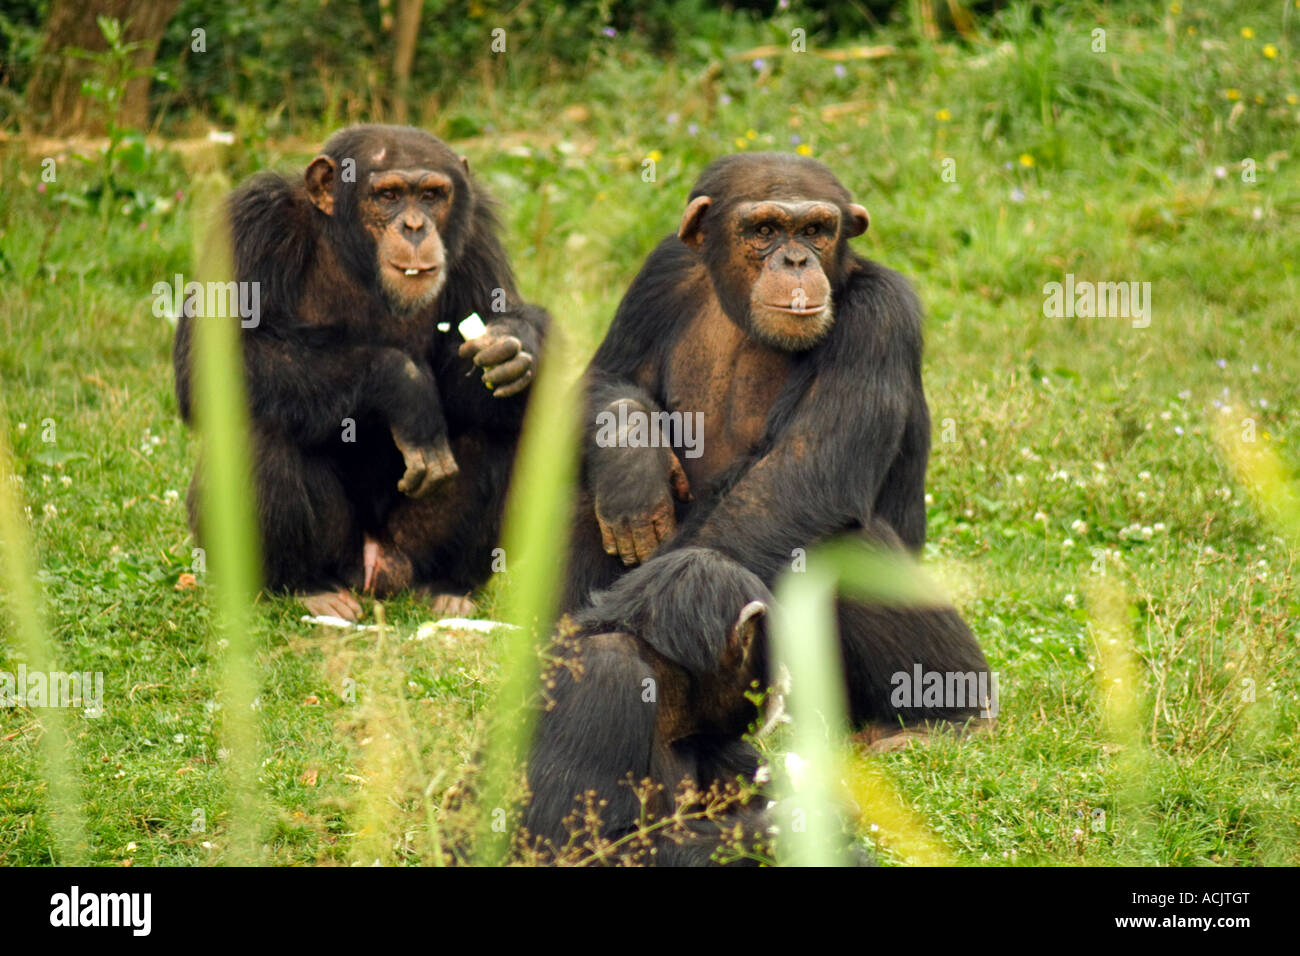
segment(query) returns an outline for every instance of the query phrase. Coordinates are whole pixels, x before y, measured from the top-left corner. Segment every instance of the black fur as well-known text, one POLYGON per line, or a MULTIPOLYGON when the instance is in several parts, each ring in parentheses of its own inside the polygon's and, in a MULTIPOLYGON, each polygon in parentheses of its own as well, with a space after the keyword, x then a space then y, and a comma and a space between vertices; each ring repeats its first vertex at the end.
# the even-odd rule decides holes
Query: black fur
MULTIPOLYGON (((908 282, 897 273, 853 252, 843 234, 827 265, 836 318, 828 336, 809 350, 790 355, 791 370, 769 412, 761 441, 734 461, 709 488, 693 487, 694 501, 676 504, 678 531, 658 551, 696 545, 725 553, 771 585, 791 564, 794 551, 842 533, 855 533, 903 551, 919 552, 925 540, 924 482, 929 451, 930 419, 921 378, 922 342, 920 305, 908 282)), ((675 406, 667 388, 673 347, 723 282, 725 230, 714 229, 698 252, 673 235, 659 243, 629 288, 585 376, 588 438, 564 601, 565 609, 577 609, 627 571, 618 557, 605 554, 592 509, 594 477, 600 467, 619 467, 594 443, 596 413, 617 399, 634 398, 652 411, 693 411, 675 406), (701 263, 709 264, 713 287, 697 278, 701 263)), ((988 666, 969 630, 954 609, 870 608, 844 602, 839 614, 853 724, 970 717, 976 709, 895 708, 890 702, 890 676, 919 662, 928 671, 984 671, 988 666)), ((710 195, 715 223, 736 201, 787 195, 794 182, 801 197, 839 203, 847 223, 849 194, 826 168, 813 160, 768 154, 723 158, 707 168, 690 196, 710 195)))
MULTIPOLYGON (((647 781, 659 787, 646 806, 651 821, 672 815, 679 786, 684 780, 700 792, 754 779, 759 755, 742 737, 758 712, 745 693, 759 674, 756 661, 747 666, 727 655, 728 638, 741 610, 752 601, 770 602, 768 590, 756 576, 714 552, 691 548, 656 557, 595 597, 592 606, 577 615, 555 645, 556 662, 547 675, 549 706, 542 712, 528 770, 531 798, 524 817, 525 832, 544 855, 563 855, 572 834, 564 819, 574 815, 581 830, 584 798, 597 800, 601 839, 615 841, 637 831, 643 807, 633 787, 647 781), (685 706, 693 732, 676 740, 663 739, 662 708, 685 706), (645 701, 646 680, 653 680, 659 700, 645 701)), ((764 827, 761 811, 737 801, 716 821, 694 821, 656 833, 645 846, 633 841, 622 849, 628 859, 661 865, 703 865, 712 861, 718 847, 731 844, 730 831, 739 824, 747 847, 761 841, 764 827)), ((574 846, 582 847, 590 834, 584 833, 574 846)))
MULTIPOLYGON (((528 392, 499 400, 484 386, 479 370, 456 353, 462 341, 456 325, 470 313, 520 340, 524 350, 538 357, 550 319, 544 310, 520 301, 511 268, 499 239, 494 205, 448 146, 420 131, 406 127, 362 126, 342 130, 331 138, 322 152, 337 162, 356 161, 355 183, 342 178, 336 188, 333 217, 314 207, 301 180, 266 171, 249 179, 229 198, 228 217, 237 281, 260 283, 260 324, 240 331, 254 443, 255 474, 266 586, 306 591, 358 581, 362 538, 366 534, 408 551, 416 582, 447 584, 467 590, 485 581, 528 392), (455 182, 454 204, 441 236, 446 252, 447 281, 436 301, 415 316, 403 316, 390 309, 378 285, 374 240, 357 224, 358 188, 371 172, 370 158, 379 147, 387 151, 382 167, 435 168, 455 182), (448 441, 461 470, 451 487, 417 503, 404 498, 396 488, 404 467, 391 433, 398 428, 418 442, 448 441), (355 421, 355 442, 341 442, 344 419, 355 421), (505 312, 493 312, 494 290, 504 290, 505 312)), ((191 422, 191 346, 195 319, 181 317, 174 346, 177 397, 183 419, 191 422)), ((198 471, 189 496, 192 525, 198 535, 198 471)))

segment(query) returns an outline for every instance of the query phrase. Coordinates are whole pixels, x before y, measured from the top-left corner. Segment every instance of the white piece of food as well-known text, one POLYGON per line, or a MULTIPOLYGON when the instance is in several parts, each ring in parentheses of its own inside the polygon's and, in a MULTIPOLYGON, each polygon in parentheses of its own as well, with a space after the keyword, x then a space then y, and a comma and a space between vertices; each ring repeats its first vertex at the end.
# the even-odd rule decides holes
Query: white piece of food
POLYGON ((477 338, 486 332, 486 327, 480 316, 476 313, 472 313, 458 324, 458 329, 463 339, 467 340, 477 338))

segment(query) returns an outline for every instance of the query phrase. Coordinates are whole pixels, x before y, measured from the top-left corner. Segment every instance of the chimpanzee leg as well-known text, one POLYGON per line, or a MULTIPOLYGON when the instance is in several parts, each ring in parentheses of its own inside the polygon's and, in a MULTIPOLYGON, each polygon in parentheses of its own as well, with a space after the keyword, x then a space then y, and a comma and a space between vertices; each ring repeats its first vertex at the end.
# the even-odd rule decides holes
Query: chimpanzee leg
POLYGON ((886 607, 841 600, 837 610, 852 724, 856 727, 872 722, 894 727, 926 720, 962 720, 977 716, 984 707, 986 694, 993 694, 987 661, 962 617, 951 607, 925 608, 886 607))
MULTIPOLYGON (((409 581, 394 580, 391 585, 419 587, 435 595, 452 594, 465 595, 484 584, 494 570, 494 549, 498 546, 516 439, 510 436, 479 432, 455 437, 450 444, 459 469, 458 474, 441 485, 429 496, 421 499, 401 497, 388 515, 380 546, 385 552, 394 551, 410 562, 409 581)), ((375 588, 381 597, 385 587, 375 588)))
MULTIPOLYGON (((325 458, 308 454, 292 444, 255 428, 252 449, 258 520, 261 537, 263 580, 269 590, 288 590, 309 593, 335 588, 353 574, 361 559, 362 535, 333 464, 325 458)), ((198 499, 201 477, 197 468, 188 495, 189 513, 196 538, 203 539, 198 526, 198 499)))
MULTIPOLYGON (((913 607, 840 600, 837 613, 852 723, 857 728, 869 723, 893 727, 927 721, 944 720, 961 722, 980 715, 988 697, 996 694, 986 659, 972 633, 957 611, 949 605, 913 607)), ((875 546, 897 547, 903 560, 910 560, 897 535, 877 521, 862 533, 875 546)))

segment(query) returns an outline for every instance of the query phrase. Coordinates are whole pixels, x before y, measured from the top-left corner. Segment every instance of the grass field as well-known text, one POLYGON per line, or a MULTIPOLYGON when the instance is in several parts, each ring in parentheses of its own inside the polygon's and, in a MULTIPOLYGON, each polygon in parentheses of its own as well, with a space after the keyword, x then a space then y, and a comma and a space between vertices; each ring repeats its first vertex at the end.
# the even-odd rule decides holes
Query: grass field
MULTIPOLYGON (((737 150, 800 150, 827 163, 873 215, 858 250, 912 277, 927 308, 926 382, 934 423, 927 563, 950 588, 1001 677, 1001 718, 993 735, 888 754, 876 761, 892 790, 957 864, 1300 864, 1300 601, 1295 493, 1246 480, 1277 461, 1295 488, 1300 397, 1300 76, 1295 49, 1300 3, 1187 3, 1135 13, 1082 5, 1063 15, 1006 10, 980 40, 927 44, 901 32, 862 40, 893 47, 877 58, 788 52, 791 22, 745 27, 665 64, 613 42, 582 79, 520 89, 507 62, 472 65, 466 91, 423 117, 426 128, 455 142, 503 204, 507 240, 525 295, 548 306, 565 332, 575 377, 647 251, 676 226, 693 178, 710 158, 737 150), (1151 319, 1044 316, 1045 284, 1075 280, 1150 283, 1151 319), (1136 725, 1127 736, 1103 718, 1112 672, 1097 637, 1110 634, 1133 646, 1137 675, 1136 725), (742 56, 766 43, 784 52, 742 56)), ((188 585, 192 559, 183 503, 197 444, 180 422, 171 385, 171 325, 153 314, 153 284, 192 270, 195 179, 215 169, 233 181, 264 165, 299 170, 330 130, 326 125, 286 141, 244 137, 215 161, 203 150, 152 148, 127 175, 141 201, 103 216, 83 198, 100 171, 69 148, 11 137, 0 146, 0 399, 34 543, 46 623, 62 669, 105 673, 105 716, 66 715, 87 862, 106 865, 209 864, 225 860, 231 799, 218 740, 217 673, 224 649, 211 639, 207 588, 188 585), (43 159, 54 158, 57 181, 42 182, 43 159)), ((499 639, 478 635, 418 636, 423 611, 408 598, 387 605, 388 636, 311 629, 293 602, 262 596, 255 610, 265 863, 437 863, 463 843, 476 811, 463 781, 483 742, 485 711, 501 676, 499 639)), ((54 862, 38 711, 0 708, 0 865, 54 862)), ((8 611, 0 619, 0 672, 23 663, 8 611)), ((888 861, 905 859, 907 849, 881 830, 869 837, 888 861)), ((491 616, 511 578, 494 580, 483 608, 491 616)))

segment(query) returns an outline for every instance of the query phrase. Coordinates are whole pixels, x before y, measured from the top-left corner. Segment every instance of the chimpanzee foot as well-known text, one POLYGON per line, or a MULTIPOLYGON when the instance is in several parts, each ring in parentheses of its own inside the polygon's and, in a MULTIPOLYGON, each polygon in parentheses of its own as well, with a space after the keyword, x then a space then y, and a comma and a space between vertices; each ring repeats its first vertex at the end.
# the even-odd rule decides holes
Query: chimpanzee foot
POLYGON ((357 621, 361 615, 362 607, 349 590, 342 588, 338 589, 297 595, 298 599, 312 616, 333 616, 349 621, 357 621))
POLYGON ((870 724, 851 738, 854 742, 863 746, 865 752, 875 754, 897 751, 915 744, 920 745, 928 744, 938 735, 951 734, 960 739, 991 731, 996 721, 985 719, 975 719, 952 721, 941 719, 907 726, 870 724))
POLYGON ((466 595, 462 593, 447 593, 428 588, 423 588, 420 593, 423 598, 428 601, 431 612, 435 618, 452 617, 470 617, 477 612, 477 604, 466 595))

